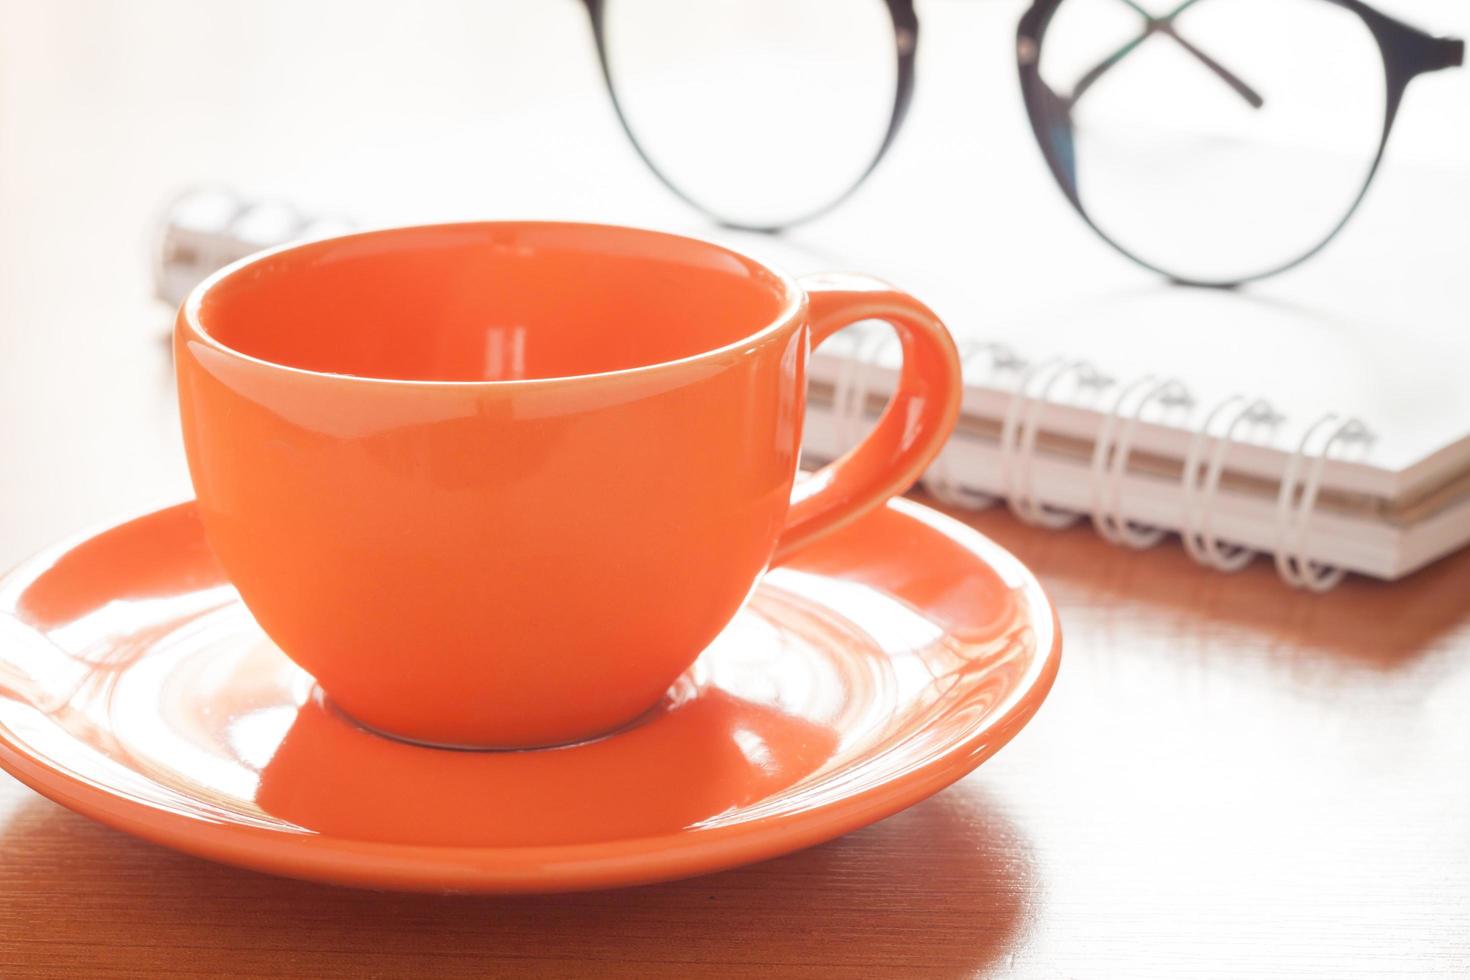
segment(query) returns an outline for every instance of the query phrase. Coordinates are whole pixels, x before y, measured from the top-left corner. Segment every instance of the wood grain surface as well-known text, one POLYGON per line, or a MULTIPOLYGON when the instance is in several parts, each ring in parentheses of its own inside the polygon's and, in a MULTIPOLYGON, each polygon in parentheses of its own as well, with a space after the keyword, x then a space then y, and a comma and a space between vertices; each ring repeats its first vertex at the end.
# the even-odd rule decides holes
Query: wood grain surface
POLYGON ((962 783, 911 810, 825 846, 741 870, 678 883, 605 893, 513 899, 442 898, 360 892, 288 881, 210 864, 123 836, 55 806, 6 778, 0 788, 0 976, 229 975, 350 977, 543 975, 712 976, 1334 977, 1463 976, 1470 967, 1470 802, 1466 705, 1470 700, 1470 554, 1457 556, 1396 587, 1355 580, 1325 598, 1285 592, 1263 564, 1229 579, 1196 568, 1174 547, 1141 556, 1115 551, 1085 531, 1035 532, 996 512, 972 522, 1031 561, 1060 605, 1067 635, 1063 670, 1049 702, 1015 742, 962 783))
MULTIPOLYGON (((1470 554, 1460 554, 1394 586, 1354 579, 1321 598, 1284 589, 1265 561, 1234 577, 1197 569, 1173 542, 1143 555, 1111 548, 1086 529, 1038 532, 995 510, 965 517, 1032 565, 1060 608, 1067 643, 1052 697, 1012 744, 953 789, 879 824, 803 853, 707 878, 616 892, 518 899, 437 898, 351 891, 272 878, 205 863, 103 828, 0 776, 0 978, 48 977, 937 976, 1192 978, 1470 976, 1470 554)), ((206 179, 303 196, 362 195, 394 186, 417 208, 416 187, 457 187, 470 214, 526 213, 464 175, 497 159, 444 164, 435 135, 513 108, 516 95, 483 84, 492 61, 544 95, 596 84, 573 3, 381 5, 384 22, 369 32, 356 4, 0 3, 0 567, 68 532, 186 495, 164 333, 170 313, 149 300, 145 243, 157 204, 180 183, 206 179), (567 63, 543 54, 563 31, 572 33, 567 63)), ((621 142, 597 180, 646 179, 621 142)), ((553 133, 521 150, 569 166, 553 133)), ((995 31, 1005 30, 1020 7, 999 4, 995 31)), ((578 188, 571 207, 611 185, 578 188)))

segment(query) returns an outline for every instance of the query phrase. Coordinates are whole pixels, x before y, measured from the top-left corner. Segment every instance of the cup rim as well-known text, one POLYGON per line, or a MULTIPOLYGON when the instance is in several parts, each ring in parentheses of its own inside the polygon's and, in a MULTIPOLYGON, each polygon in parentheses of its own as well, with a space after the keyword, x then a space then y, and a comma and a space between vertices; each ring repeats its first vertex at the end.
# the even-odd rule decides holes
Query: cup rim
POLYGON ((799 318, 806 305, 806 294, 789 275, 729 247, 698 238, 634 226, 587 222, 528 220, 461 221, 382 226, 325 238, 289 242, 256 251, 213 272, 190 290, 180 307, 178 319, 192 334, 215 351, 265 368, 318 379, 376 385, 466 389, 542 386, 578 381, 640 377, 740 355, 760 345, 799 318), (321 244, 395 233, 483 227, 557 228, 658 237, 724 253, 761 270, 780 283, 784 294, 782 305, 775 317, 754 331, 726 344, 679 358, 606 371, 532 378, 489 380, 454 380, 391 378, 313 370, 252 355, 220 341, 204 327, 199 310, 206 295, 221 282, 271 257, 321 244))

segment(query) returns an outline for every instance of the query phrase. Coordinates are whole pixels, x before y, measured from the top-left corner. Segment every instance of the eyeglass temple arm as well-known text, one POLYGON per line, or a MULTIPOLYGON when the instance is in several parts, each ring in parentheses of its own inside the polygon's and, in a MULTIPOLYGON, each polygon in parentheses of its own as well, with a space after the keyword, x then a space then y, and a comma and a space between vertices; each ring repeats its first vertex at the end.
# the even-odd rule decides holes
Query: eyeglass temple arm
POLYGON ((1066 100, 1069 105, 1075 105, 1085 91, 1153 34, 1162 34, 1172 39, 1230 87, 1255 109, 1264 106, 1264 98, 1250 86, 1202 50, 1179 34, 1173 25, 1175 19, 1199 0, 1185 0, 1170 12, 1160 17, 1153 16, 1132 0, 1119 0, 1144 18, 1145 26, 1142 34, 1122 46, 1080 77, 1066 100))
POLYGON ((1435 71, 1464 65, 1465 43, 1463 39, 1444 37, 1434 38, 1430 53, 1423 64, 1422 71, 1435 71))

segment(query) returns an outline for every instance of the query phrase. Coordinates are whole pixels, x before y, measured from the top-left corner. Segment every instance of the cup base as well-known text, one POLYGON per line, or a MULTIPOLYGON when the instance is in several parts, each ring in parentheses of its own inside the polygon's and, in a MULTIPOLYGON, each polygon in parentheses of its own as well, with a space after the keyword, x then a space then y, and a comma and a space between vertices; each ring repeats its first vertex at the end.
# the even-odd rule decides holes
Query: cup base
POLYGON ((389 731, 362 721, 343 709, 318 685, 313 685, 311 697, 323 706, 356 727, 375 736, 422 748, 462 752, 493 752, 504 753, 545 751, 570 748, 594 743, 610 738, 641 726, 660 712, 662 701, 631 720, 606 731, 570 740, 532 745, 492 745, 444 743, 421 739, 389 731))

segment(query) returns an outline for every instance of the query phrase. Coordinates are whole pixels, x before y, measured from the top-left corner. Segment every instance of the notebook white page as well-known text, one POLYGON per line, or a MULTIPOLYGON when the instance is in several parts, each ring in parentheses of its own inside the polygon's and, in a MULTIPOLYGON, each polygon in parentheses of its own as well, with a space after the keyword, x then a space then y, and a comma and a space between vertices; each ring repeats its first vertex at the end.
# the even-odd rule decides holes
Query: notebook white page
MULTIPOLYGON (((927 68, 913 120, 870 191, 819 225, 795 230, 771 248, 792 264, 840 264, 880 272, 926 299, 960 337, 1002 341, 1030 360, 1060 354, 1088 360, 1123 381, 1148 373, 1180 378, 1199 401, 1194 417, 1233 393, 1267 397, 1287 418, 1273 444, 1290 451, 1305 427, 1328 411, 1361 418, 1377 437, 1360 465, 1331 464, 1327 480, 1335 486, 1391 498, 1407 496, 1470 464, 1470 294, 1470 73, 1462 68, 1426 76, 1411 85, 1379 174, 1362 206, 1337 241, 1308 263, 1281 276, 1229 293, 1167 286, 1109 251, 1071 211, 1045 172, 1019 109, 994 98, 982 103, 995 128, 987 139, 955 125, 976 88, 992 87, 1015 99, 1014 86, 986 60, 1008 57, 1006 46, 969 27, 961 31, 930 30, 925 38, 927 68), (880 192, 902 198, 900 207, 879 200, 880 192)), ((1470 34, 1470 7, 1422 3, 1398 12, 1426 28, 1446 33, 1470 34)), ((1047 423, 1083 436, 1097 430, 1096 416, 1062 410, 1047 414, 1047 423)), ((1280 473, 1282 455, 1246 451, 1232 455, 1232 464, 1267 475, 1280 473)), ((1149 430, 1139 445, 1179 456, 1188 443, 1183 435, 1149 430)), ((971 408, 995 418, 1003 402, 972 395, 971 408)), ((954 17, 960 12, 936 5, 935 14, 954 17)), ((990 26, 1003 32, 1005 16, 995 15, 990 26)))

